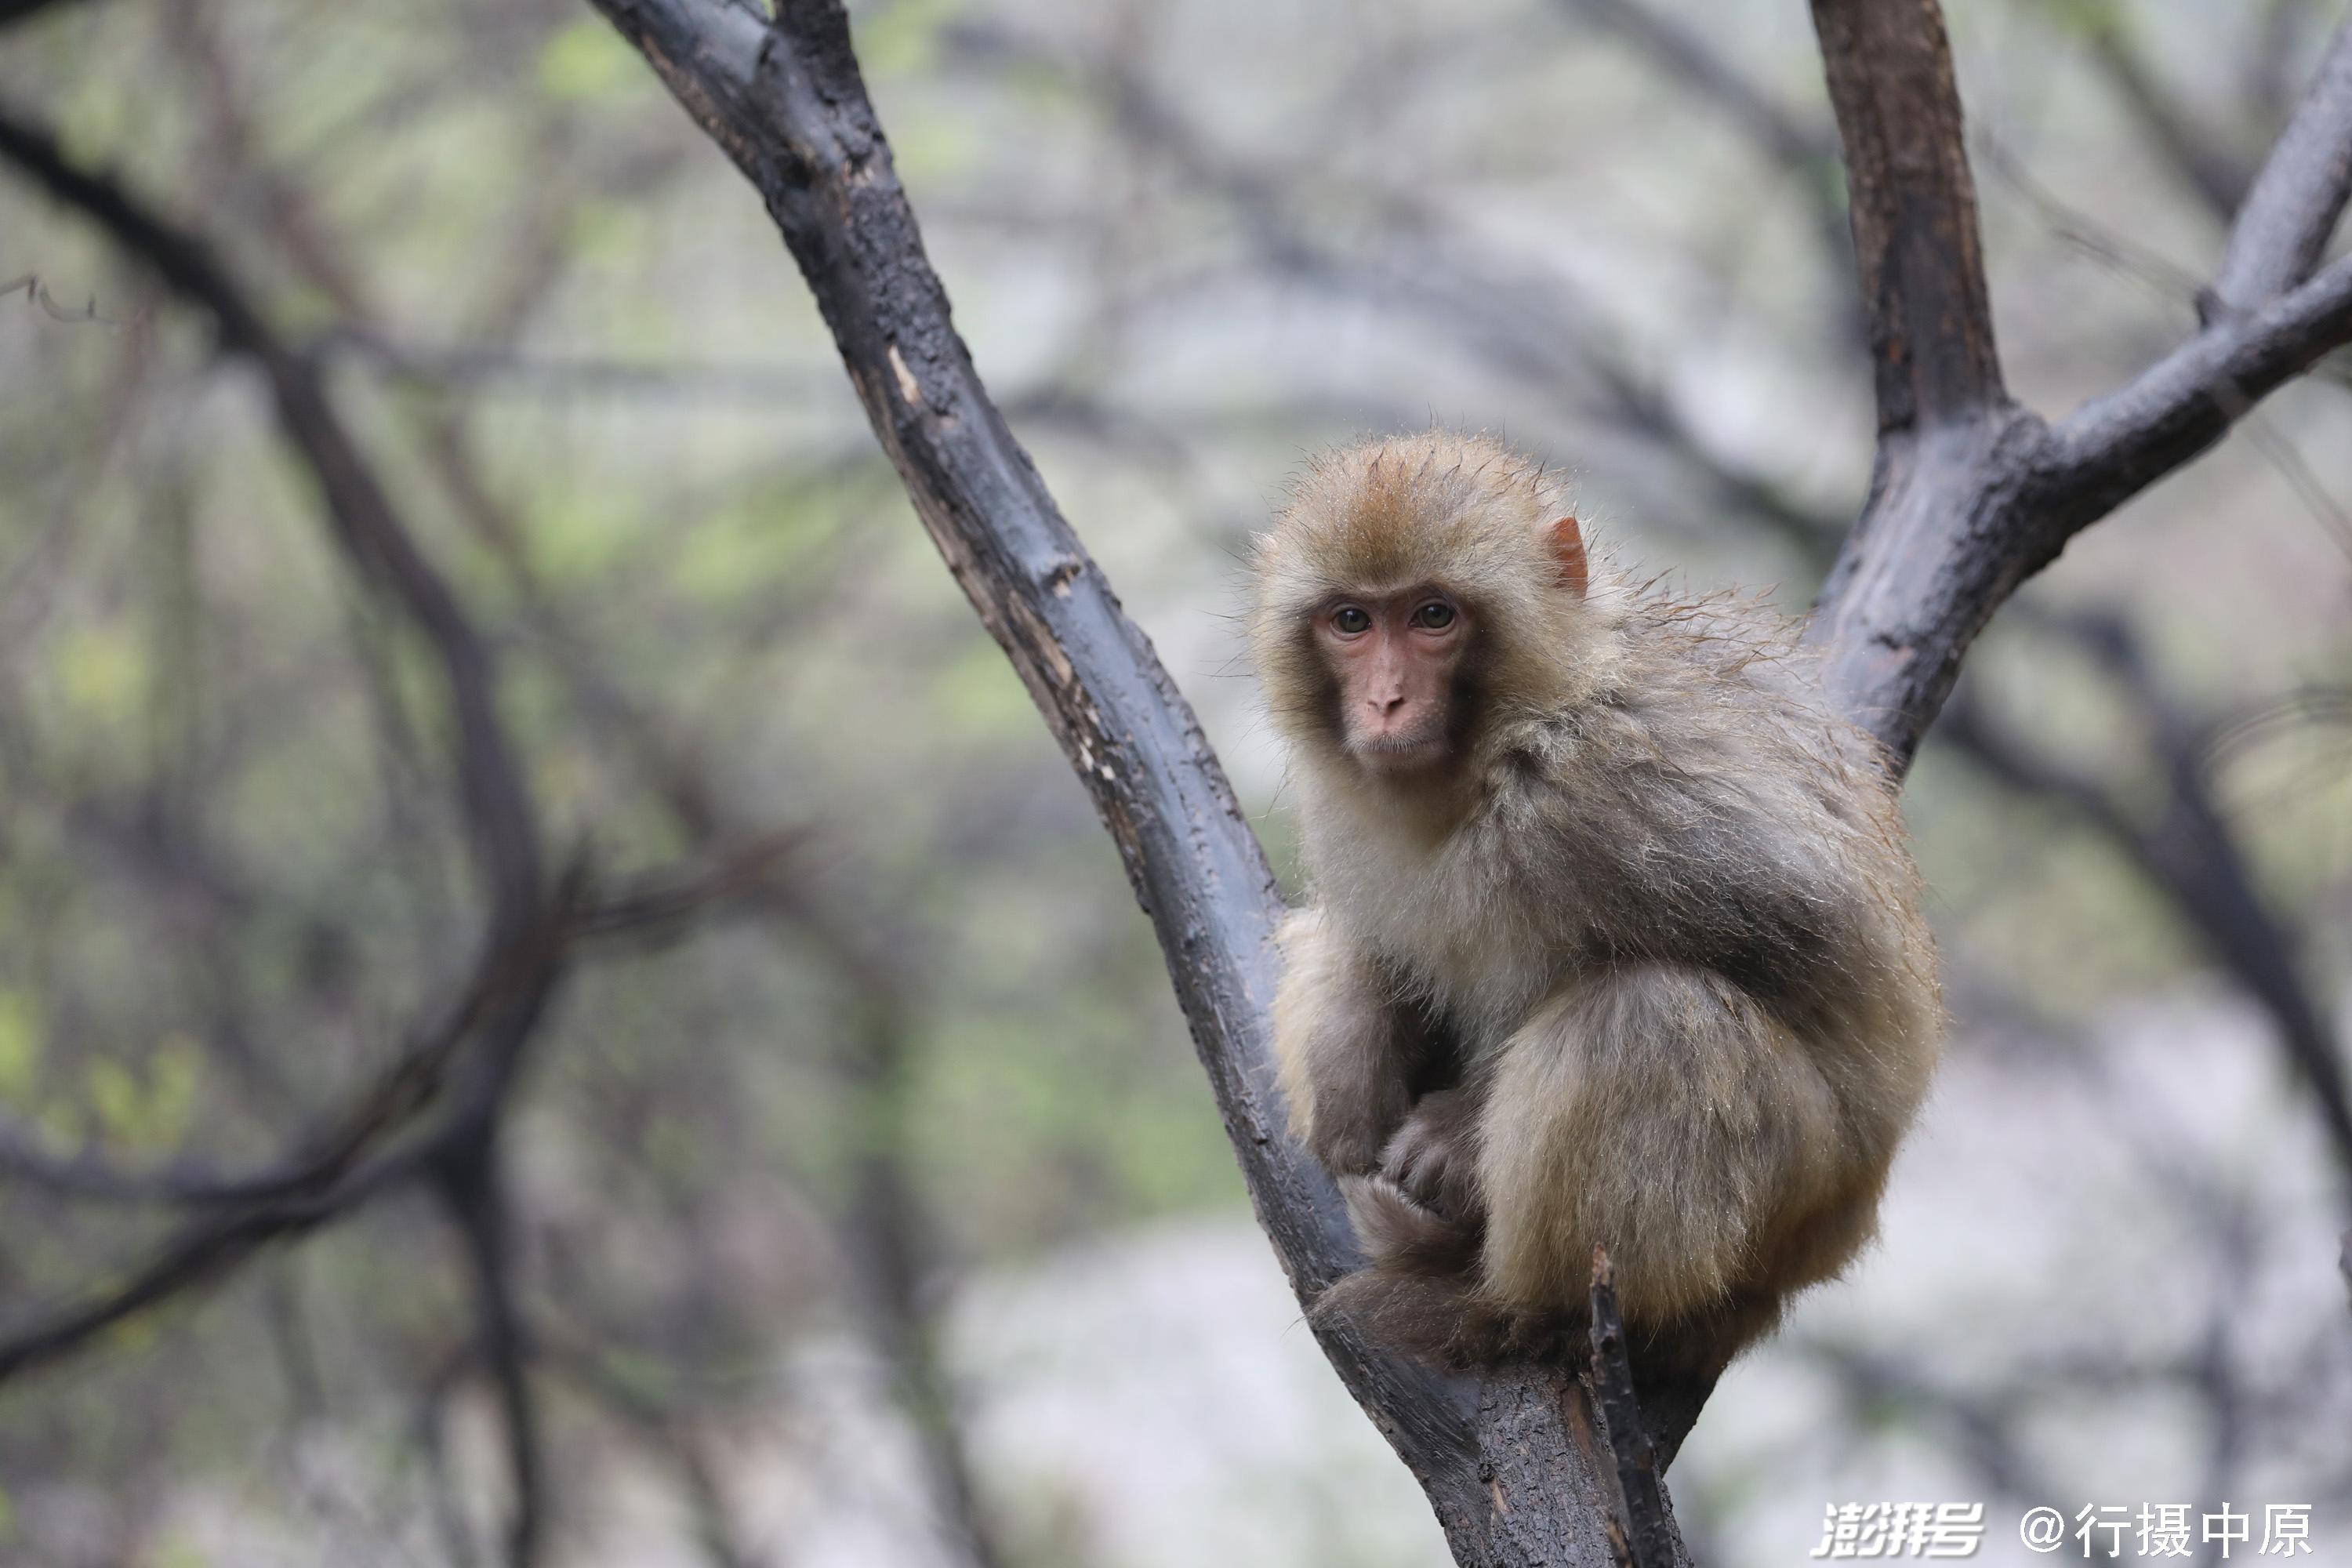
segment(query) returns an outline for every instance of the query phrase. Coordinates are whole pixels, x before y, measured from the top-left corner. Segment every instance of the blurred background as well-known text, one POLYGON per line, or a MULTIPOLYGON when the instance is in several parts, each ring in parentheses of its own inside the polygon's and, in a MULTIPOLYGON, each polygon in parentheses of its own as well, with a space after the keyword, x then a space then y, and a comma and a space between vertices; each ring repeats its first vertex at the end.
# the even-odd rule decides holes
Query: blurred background
MULTIPOLYGON (((88 217, 1 170, 0 547, 0 1557, 26 1564, 637 1564, 785 1568, 1442 1564, 1445 1550, 1414 1483, 1327 1371, 1252 1217, 1151 938, 1081 789, 911 517, 788 256, 749 187, 592 11, 556 0, 69 0, 0 8, 0 105, 215 253, 220 279, 348 441, 380 503, 362 540, 337 527, 257 364, 88 217), (404 1165, 403 1071, 448 1071, 503 931, 479 780, 499 762, 541 854, 590 915, 546 1005, 493 1037, 478 1159, 404 1165), (389 1162, 355 1191, 338 1126, 389 1162)), ((1442 422, 1491 429, 1574 474, 1589 530, 1622 564, 1804 605, 1867 484, 1873 420, 1835 150, 1806 8, 1795 0, 899 0, 851 6, 862 60, 963 333, 1016 432, 1195 706, 1287 877, 1282 772, 1238 655, 1239 553, 1307 452, 1358 433, 1442 422)), ((2222 448, 2080 539, 1987 636, 1906 792, 1958 1019, 1947 1072, 1895 1177, 1881 1247, 1727 1379, 1671 1477, 1695 1553, 1725 1568, 1802 1562, 1841 1502, 1983 1501, 1986 1562, 2016 1562, 2024 1508, 2231 1506, 2310 1504, 2315 1561, 2352 1563, 2352 1331, 2336 1238, 2352 1221, 2352 1121, 2342 1081, 2352 950, 2352 389, 2340 357, 2251 416, 2222 448)), ((2228 216, 2343 12, 2317 0, 1988 0, 1950 8, 2010 384, 2044 414, 2115 385, 2189 331, 2228 216)))

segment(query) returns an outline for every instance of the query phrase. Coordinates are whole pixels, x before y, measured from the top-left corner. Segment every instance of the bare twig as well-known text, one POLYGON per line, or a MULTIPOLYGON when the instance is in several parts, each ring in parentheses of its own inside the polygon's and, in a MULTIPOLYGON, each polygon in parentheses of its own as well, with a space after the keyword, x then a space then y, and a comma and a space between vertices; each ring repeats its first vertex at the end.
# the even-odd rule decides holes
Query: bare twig
POLYGON ((1808 533, 1820 523, 1768 479, 1702 440, 1680 407, 1612 344, 1612 333, 1559 276, 1525 277, 1483 261, 1452 241, 1444 217, 1410 196, 1375 191, 1364 198, 1392 232, 1391 247, 1417 250, 1422 266, 1392 266, 1329 244, 1308 216, 1313 195, 1331 194, 1331 177, 1320 168, 1285 172, 1234 165, 1223 159, 1143 75, 1115 59, 1076 61, 1002 23, 968 21, 946 30, 949 45, 969 58, 1056 71, 1103 102, 1116 125, 1136 146, 1157 156, 1192 188, 1230 206, 1265 266, 1297 283, 1418 317, 1447 331, 1497 372, 1563 401, 1564 406, 1685 459, 1719 505, 1756 515, 1792 536, 1808 533), (1592 391, 1567 398, 1561 382, 1580 370, 1592 391))
POLYGON ((2294 935, 2273 916, 2205 777, 2210 727, 2192 719, 2159 689, 2137 640, 2124 623, 2111 616, 2055 619, 2054 626, 2093 654, 2124 687, 2150 728, 2167 785, 2163 805, 2151 819, 2129 812, 2105 784, 2040 753, 1974 700, 1956 700, 1947 710, 1946 724, 1973 761, 2004 784, 2063 802, 2106 837, 2159 887, 2211 953, 2271 1016, 2284 1056, 2313 1096, 2342 1176, 2352 1185, 2352 1100, 2333 1029, 2297 973, 2294 935))
POLYGON ((398 342, 365 326, 343 325, 319 337, 313 351, 323 358, 348 356, 393 379, 459 394, 504 389, 539 396, 568 398, 612 395, 749 403, 765 405, 828 404, 838 395, 837 385, 794 365, 619 359, 529 354, 501 344, 461 343, 426 346, 398 342))
POLYGON ((464 1243, 479 1326, 478 1345, 496 1389, 505 1433, 512 1497, 507 1533, 508 1568, 530 1568, 538 1560, 543 1535, 546 1487, 537 1414, 529 1375, 527 1338, 512 1280, 513 1253, 510 1214, 500 1163, 501 1120, 495 1099, 484 1100, 482 1111, 452 1133, 435 1167, 436 1188, 464 1243))
POLYGON ((311 364, 286 344, 202 241, 146 207, 121 184, 71 165, 48 132, 0 110, 0 153, 63 201, 82 211, 215 322, 222 349, 251 361, 268 381, 280 427, 308 463, 324 500, 332 535, 362 581, 391 596, 427 641, 441 667, 456 721, 461 797, 494 912, 493 931, 511 932, 530 923, 541 890, 541 871, 534 814, 495 705, 495 668, 488 649, 446 582, 397 516, 388 494, 332 407, 311 364))
MULTIPOLYGON (((0 1383, 83 1347, 97 1333, 161 1300, 215 1282, 269 1242, 307 1233, 423 1174, 471 1122, 465 1106, 436 1130, 362 1164, 362 1157, 408 1121, 437 1092, 456 1047, 478 1037, 481 1058, 491 1063, 515 1061, 540 1021, 562 972, 561 924, 529 931, 520 952, 500 948, 501 964, 446 1026, 404 1055, 281 1172, 248 1179, 245 1201, 184 1226, 124 1278, 0 1336, 0 1383)), ((476 1095, 504 1083, 506 1075, 490 1071, 476 1077, 476 1095)))
POLYGON ((2352 21, 2339 28, 2310 86, 2238 209, 2205 311, 2209 316, 2252 310, 2312 276, 2352 192, 2352 21))
POLYGON ((1839 149, 1828 125, 1785 107, 1697 29, 1644 0, 1559 0, 1564 6, 1616 33, 1652 61, 1664 77, 1681 83, 1748 136, 1801 193, 1809 209, 1811 228, 1838 285, 1839 327, 1846 334, 1858 333, 1863 322, 1852 312, 1854 253, 1849 243, 1846 202, 1832 178, 1839 149))
POLYGON ((495 1121, 565 963, 580 879, 575 873, 550 894, 543 887, 535 810, 496 707, 496 670, 487 646, 446 580, 423 552, 330 401, 311 363, 289 349, 201 239, 152 211, 117 182, 71 165, 49 132, 0 111, 0 153, 153 268, 169 287, 213 318, 223 350, 251 361, 268 381, 281 432, 311 468, 332 535, 358 579, 393 603, 423 637, 439 664, 456 722, 459 798, 490 915, 473 974, 458 1005, 274 1171, 224 1180, 168 1172, 157 1178, 93 1178, 86 1162, 41 1163, 18 1147, 15 1164, 84 1191, 138 1192, 226 1209, 183 1227, 122 1282, 93 1292, 0 1341, 0 1380, 76 1348, 110 1324, 170 1296, 213 1280, 271 1240, 309 1230, 432 1167, 495 1121), (467 1045, 475 1047, 456 1108, 437 1130, 365 1164, 361 1163, 440 1099, 467 1045))
POLYGON ((53 320, 64 323, 89 323, 111 326, 136 326, 143 318, 140 314, 122 320, 100 314, 93 297, 79 308, 60 305, 38 274, 26 273, 0 283, 0 300, 20 290, 25 293, 27 301, 53 320))
POLYGON ((1625 1568, 1664 1568, 1674 1562, 1676 1540, 1665 1501, 1657 1460, 1643 1419, 1613 1280, 1613 1270, 1605 1247, 1595 1245, 1590 1292, 1591 1388, 1606 1427, 1607 1440, 1613 1458, 1621 1510, 1612 1521, 1612 1544, 1625 1568))
POLYGON ((618 1419, 676 1474, 677 1486, 694 1517, 697 1538, 710 1568, 761 1568, 762 1557, 745 1542, 742 1530, 708 1452, 709 1440, 695 1420, 695 1413, 645 1389, 642 1380, 617 1376, 594 1352, 555 1343, 542 1347, 550 1369, 618 1419))

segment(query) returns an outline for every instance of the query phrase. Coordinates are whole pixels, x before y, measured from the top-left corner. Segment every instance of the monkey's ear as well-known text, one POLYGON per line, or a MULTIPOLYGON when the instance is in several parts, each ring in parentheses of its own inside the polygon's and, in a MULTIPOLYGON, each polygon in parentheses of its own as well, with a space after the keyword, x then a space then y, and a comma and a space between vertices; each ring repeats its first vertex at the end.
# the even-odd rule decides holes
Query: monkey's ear
POLYGON ((1586 595, 1589 584, 1588 559, 1578 519, 1572 515, 1565 515, 1553 521, 1549 528, 1552 554, 1556 563, 1559 584, 1580 599, 1586 595))

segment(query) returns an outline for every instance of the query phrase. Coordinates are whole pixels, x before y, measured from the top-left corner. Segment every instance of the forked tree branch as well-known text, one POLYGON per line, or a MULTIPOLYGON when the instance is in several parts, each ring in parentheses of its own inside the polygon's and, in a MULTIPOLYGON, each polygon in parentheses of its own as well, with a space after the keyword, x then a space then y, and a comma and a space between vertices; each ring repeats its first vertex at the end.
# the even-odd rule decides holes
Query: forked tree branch
POLYGON ((1814 0, 1813 8, 1852 175, 1854 230, 1874 342, 1881 429, 1868 502, 1825 582, 1807 637, 1825 651, 1824 678, 1833 701, 1883 742, 1899 763, 1907 760, 1949 692, 1969 646, 2016 586, 2053 561, 2074 535, 2217 442, 2258 400, 2352 338, 2352 259, 2309 276, 2347 199, 2340 161, 2352 156, 2352 95, 2346 92, 2347 44, 2340 33, 2289 130, 2269 156, 2233 231, 2215 293, 2228 300, 2199 332, 2126 387, 2050 426, 2007 397, 1995 352, 1956 86, 1936 0, 1814 0))
MULTIPOLYGON (((745 0, 593 0, 759 190, 819 304, 874 428, 950 568, 1019 672, 1093 798, 1156 930, 1258 1215, 1303 1301, 1357 1258, 1329 1183, 1286 1135, 1265 1052, 1279 901, 1265 859, 1186 704, 1064 519, 989 398, 954 328, 860 76, 839 0, 779 0, 772 20, 745 0)), ((2000 602, 2097 511, 2202 448, 2256 397, 2352 331, 2325 297, 2265 300, 2184 348, 2191 361, 2146 377, 2115 429, 2144 431, 2126 461, 2112 447, 2064 444, 2007 397, 1996 353, 1950 55, 1934 0, 1814 0, 1850 169, 1855 233, 1877 365, 1882 432, 1874 494, 1827 586, 1812 635, 1827 644, 1833 698, 1887 743, 1898 772, 1943 700, 1966 647, 2000 602)), ((1582 1385, 1559 1370, 1516 1368, 1476 1378, 1443 1377, 1407 1364, 1342 1331, 1317 1330, 1332 1363, 1426 1489, 1459 1563, 1601 1565, 1613 1561, 1605 1526, 1616 1472, 1582 1385)), ((1666 1459, 1695 1416, 1702 1392, 1645 1419, 1666 1459)))

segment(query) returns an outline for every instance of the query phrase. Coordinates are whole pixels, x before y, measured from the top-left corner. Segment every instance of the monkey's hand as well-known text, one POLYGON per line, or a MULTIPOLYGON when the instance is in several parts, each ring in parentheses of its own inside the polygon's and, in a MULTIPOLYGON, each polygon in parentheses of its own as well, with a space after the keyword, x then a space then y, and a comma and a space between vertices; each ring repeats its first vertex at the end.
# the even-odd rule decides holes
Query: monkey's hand
POLYGON ((1430 1047, 1426 1021, 1401 997, 1395 978, 1324 921, 1318 910, 1305 910, 1286 920, 1282 934, 1286 970, 1274 1004, 1274 1049, 1295 1132, 1325 1168, 1336 1176, 1367 1175, 1379 1170, 1381 1154, 1412 1108, 1411 1084, 1430 1047))
POLYGON ((1416 1202, 1452 1220, 1483 1218, 1484 1202, 1477 1177, 1477 1133, 1481 1098, 1458 1087, 1424 1095, 1387 1143, 1381 1156, 1380 1170, 1416 1202))

